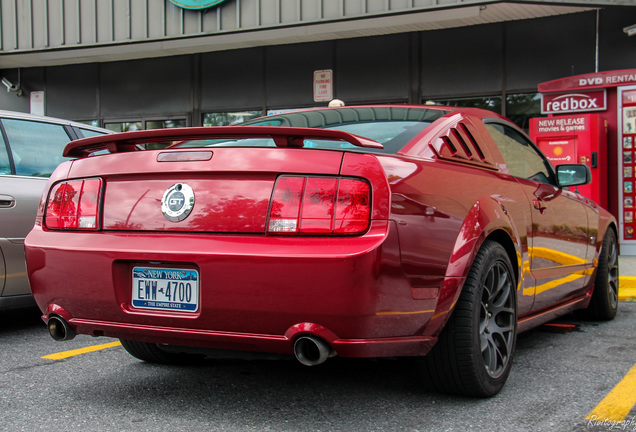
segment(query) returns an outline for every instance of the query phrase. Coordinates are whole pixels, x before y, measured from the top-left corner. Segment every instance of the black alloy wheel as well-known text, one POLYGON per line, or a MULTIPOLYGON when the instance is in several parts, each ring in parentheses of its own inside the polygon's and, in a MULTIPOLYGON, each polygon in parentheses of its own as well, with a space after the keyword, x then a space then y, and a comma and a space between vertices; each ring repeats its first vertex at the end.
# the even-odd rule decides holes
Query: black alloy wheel
POLYGON ((508 267, 503 262, 496 262, 488 271, 483 287, 479 320, 479 332, 481 353, 486 371, 493 378, 498 378, 503 374, 510 360, 514 343, 516 324, 516 318, 514 300, 514 287, 512 281, 512 276, 508 267))
POLYGON ((516 286, 512 264, 506 251, 499 243, 487 240, 478 251, 452 315, 440 335, 436 344, 428 355, 422 359, 424 382, 433 390, 450 393, 481 397, 489 397, 498 393, 504 385, 509 375, 515 350, 517 329, 516 286))

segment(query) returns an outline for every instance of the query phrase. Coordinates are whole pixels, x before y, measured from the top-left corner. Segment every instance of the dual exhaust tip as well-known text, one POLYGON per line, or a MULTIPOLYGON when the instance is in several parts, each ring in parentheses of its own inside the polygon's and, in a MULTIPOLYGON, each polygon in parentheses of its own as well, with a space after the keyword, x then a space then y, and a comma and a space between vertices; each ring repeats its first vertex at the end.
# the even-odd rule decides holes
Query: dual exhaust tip
MULTIPOLYGON (((320 338, 312 335, 301 336, 295 341, 293 349, 296 359, 302 364, 306 366, 315 366, 323 363, 330 357, 334 356, 335 353, 327 342, 320 338)), ((51 316, 47 323, 48 330, 52 338, 57 341, 65 341, 73 339, 76 335, 75 331, 65 320, 58 316, 51 316)))
POLYGON ((76 333, 70 325, 63 319, 57 316, 51 316, 47 323, 47 327, 50 334, 53 339, 57 341, 65 341, 73 339, 76 335, 76 333))
POLYGON ((302 364, 306 366, 315 366, 323 363, 330 357, 334 356, 335 353, 327 342, 320 338, 312 335, 298 337, 294 344, 294 354, 297 360, 302 364))

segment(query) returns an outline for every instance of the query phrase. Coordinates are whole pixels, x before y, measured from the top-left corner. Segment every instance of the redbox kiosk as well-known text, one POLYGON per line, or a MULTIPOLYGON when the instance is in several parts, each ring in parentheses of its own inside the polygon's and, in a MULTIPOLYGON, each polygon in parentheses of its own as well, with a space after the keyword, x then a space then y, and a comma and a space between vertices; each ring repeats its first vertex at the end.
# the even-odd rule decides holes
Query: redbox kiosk
POLYGON ((606 208, 608 207, 607 184, 607 122, 597 114, 580 114, 565 116, 557 116, 545 118, 534 118, 530 120, 530 136, 555 167, 562 164, 580 163, 590 166, 592 176, 592 184, 577 187, 579 193, 594 200, 606 208))
POLYGON ((542 113, 549 116, 530 120, 530 136, 555 165, 563 163, 584 163, 591 167, 593 183, 579 188, 580 193, 595 200, 608 209, 619 220, 619 236, 621 255, 636 255, 636 69, 599 72, 568 77, 539 84, 538 89, 542 99, 542 113))

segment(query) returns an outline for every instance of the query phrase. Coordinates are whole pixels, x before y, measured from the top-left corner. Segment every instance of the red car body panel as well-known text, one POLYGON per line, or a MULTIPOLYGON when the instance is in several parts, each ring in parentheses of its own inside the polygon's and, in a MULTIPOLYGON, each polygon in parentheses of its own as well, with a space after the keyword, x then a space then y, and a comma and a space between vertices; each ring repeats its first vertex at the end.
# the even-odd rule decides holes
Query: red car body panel
MULTIPOLYGON (((208 128, 142 132, 81 140, 68 145, 67 152, 83 158, 61 165, 48 182, 50 186, 67 179, 100 178, 104 181, 101 228, 93 232, 49 230, 42 221, 48 200, 45 193, 35 227, 26 240, 28 270, 34 297, 46 319, 56 315, 67 321, 77 332, 164 344, 283 353, 292 353, 293 342, 299 335, 312 334, 324 339, 340 355, 354 357, 424 355, 430 350, 453 309, 477 251, 486 238, 495 238, 505 246, 516 270, 519 328, 523 330, 572 309, 587 306, 593 287, 593 275, 604 233, 616 221, 595 203, 567 190, 552 190, 550 195, 534 182, 512 178, 482 120, 497 115, 479 110, 464 110, 441 117, 395 154, 292 148, 299 134, 322 140, 328 136, 296 129, 243 127, 222 129, 229 136, 275 134, 287 144, 276 148, 210 148, 210 159, 163 162, 161 154, 184 153, 193 149, 134 150, 134 145, 148 141, 201 138, 222 133, 208 128), (273 188, 280 174, 292 175, 333 176, 362 179, 371 186, 371 215, 369 227, 363 234, 346 236, 328 235, 306 236, 267 234, 267 224, 273 188), (200 276, 200 300, 197 312, 168 312, 134 308, 131 303, 132 271, 135 266, 196 269, 200 276), (177 181, 189 184, 197 194, 192 214, 178 224, 167 220, 161 213, 162 194, 177 181), (546 250, 565 250, 572 261, 556 265, 546 250), (93 150, 108 147, 114 154, 86 157, 93 150), (538 200, 548 209, 537 210, 532 203, 538 200), (479 144, 472 148, 460 143, 473 140, 479 144), (567 236, 557 228, 568 225, 567 236)), ((340 133, 329 136, 373 148, 372 142, 340 133)))

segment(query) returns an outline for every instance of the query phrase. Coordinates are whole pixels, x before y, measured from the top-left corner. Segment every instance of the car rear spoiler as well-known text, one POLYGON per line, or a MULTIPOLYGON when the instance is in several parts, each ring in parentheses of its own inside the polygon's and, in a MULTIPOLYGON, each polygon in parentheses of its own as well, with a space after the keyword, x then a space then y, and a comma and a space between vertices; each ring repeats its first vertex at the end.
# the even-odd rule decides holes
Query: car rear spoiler
POLYGON ((347 133, 339 130, 289 127, 253 126, 222 126, 218 127, 200 127, 178 128, 147 130, 101 135, 73 141, 66 145, 63 155, 69 157, 84 158, 95 152, 107 150, 111 153, 126 152, 139 150, 139 145, 160 142, 180 142, 193 140, 235 138, 272 138, 277 147, 294 147, 299 148, 304 146, 304 140, 308 139, 344 141, 359 147, 382 149, 383 145, 373 140, 347 133))

